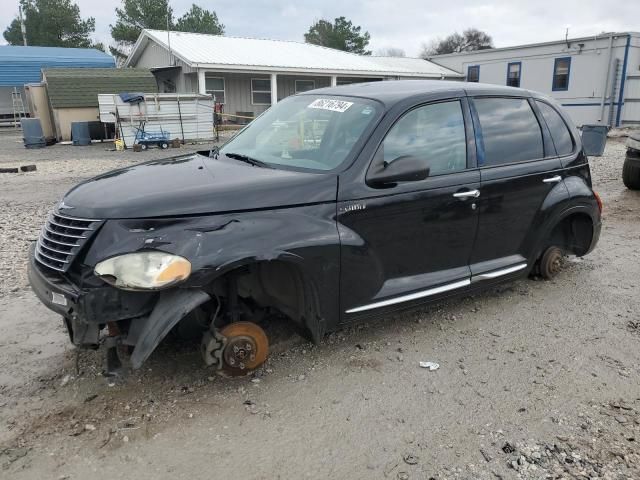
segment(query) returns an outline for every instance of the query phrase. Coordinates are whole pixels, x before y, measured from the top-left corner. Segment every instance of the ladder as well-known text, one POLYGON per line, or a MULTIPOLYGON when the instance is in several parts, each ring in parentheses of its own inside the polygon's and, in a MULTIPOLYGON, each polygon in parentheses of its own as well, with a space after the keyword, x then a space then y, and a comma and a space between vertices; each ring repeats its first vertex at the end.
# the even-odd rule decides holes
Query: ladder
POLYGON ((26 114, 22 97, 21 92, 15 86, 12 92, 11 91, 13 109, 14 125, 16 129, 20 127, 20 120, 22 117, 26 117, 26 114))

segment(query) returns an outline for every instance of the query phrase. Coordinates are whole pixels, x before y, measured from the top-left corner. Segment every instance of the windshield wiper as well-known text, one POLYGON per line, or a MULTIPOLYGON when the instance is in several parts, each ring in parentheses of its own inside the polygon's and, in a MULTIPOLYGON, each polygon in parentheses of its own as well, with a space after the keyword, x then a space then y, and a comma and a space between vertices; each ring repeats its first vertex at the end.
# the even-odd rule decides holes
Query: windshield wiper
POLYGON ((251 165, 266 168, 273 168, 268 163, 253 158, 243 154, 237 153, 226 153, 225 151, 224 155, 228 157, 247 163, 251 165))

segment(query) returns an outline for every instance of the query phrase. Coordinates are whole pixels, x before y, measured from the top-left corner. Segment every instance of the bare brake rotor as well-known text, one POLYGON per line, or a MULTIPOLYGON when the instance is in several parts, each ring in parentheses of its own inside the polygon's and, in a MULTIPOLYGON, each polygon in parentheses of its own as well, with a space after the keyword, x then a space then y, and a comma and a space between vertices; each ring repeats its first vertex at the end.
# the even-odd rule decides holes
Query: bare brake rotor
POLYGON ((559 248, 551 245, 543 254, 540 260, 539 267, 539 272, 542 277, 549 280, 555 277, 562 269, 564 258, 564 252, 559 248))
POLYGON ((208 365, 217 365, 218 369, 232 376, 238 376, 245 375, 261 365, 267 358, 269 346, 267 337, 263 329, 255 323, 247 322, 236 322, 228 325, 214 334, 207 332, 203 338, 202 347, 203 358, 208 365))

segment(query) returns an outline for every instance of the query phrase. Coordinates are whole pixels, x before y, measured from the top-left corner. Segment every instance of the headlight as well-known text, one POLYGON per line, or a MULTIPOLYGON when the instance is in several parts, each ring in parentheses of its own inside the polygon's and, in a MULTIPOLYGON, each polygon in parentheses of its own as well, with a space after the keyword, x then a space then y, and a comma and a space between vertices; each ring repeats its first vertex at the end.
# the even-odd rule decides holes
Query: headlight
POLYGON ((173 285, 188 278, 191 272, 191 265, 189 261, 182 257, 158 251, 143 252, 126 254, 111 258, 98 263, 95 267, 94 273, 108 283, 118 288, 131 290, 150 289, 159 289, 173 285))

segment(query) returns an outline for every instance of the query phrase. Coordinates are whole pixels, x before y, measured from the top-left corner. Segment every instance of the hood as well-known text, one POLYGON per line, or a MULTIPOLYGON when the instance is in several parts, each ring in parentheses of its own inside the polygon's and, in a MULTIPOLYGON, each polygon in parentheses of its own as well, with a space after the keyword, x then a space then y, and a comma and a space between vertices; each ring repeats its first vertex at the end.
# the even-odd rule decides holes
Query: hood
POLYGON ((247 210, 275 208, 335 201, 337 189, 337 177, 333 174, 321 174, 264 168, 247 164, 221 156, 218 160, 197 154, 147 162, 107 173, 81 183, 68 192, 59 208, 61 212, 74 217, 99 219, 161 217, 218 213, 247 210))

